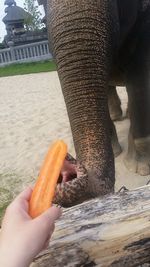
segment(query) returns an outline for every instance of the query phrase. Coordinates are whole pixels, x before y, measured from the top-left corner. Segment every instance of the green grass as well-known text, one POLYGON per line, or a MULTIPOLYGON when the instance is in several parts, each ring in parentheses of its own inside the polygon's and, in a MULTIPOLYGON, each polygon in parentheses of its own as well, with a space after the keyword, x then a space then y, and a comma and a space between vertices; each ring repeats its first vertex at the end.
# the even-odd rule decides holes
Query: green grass
POLYGON ((22 176, 20 174, 13 172, 10 169, 8 172, 4 173, 0 173, 0 226, 1 224, 2 218, 5 211, 7 207, 14 197, 18 195, 23 189, 24 188, 33 183, 34 177, 30 177, 22 176))
POLYGON ((0 187, 0 224, 1 226, 1 221, 5 211, 7 207, 11 201, 12 200, 12 196, 9 190, 0 187))
POLYGON ((37 62, 29 63, 15 64, 3 67, 0 67, 0 77, 12 76, 16 75, 20 75, 32 73, 36 73, 45 72, 54 71, 56 70, 56 66, 54 62, 52 61, 46 61, 42 62, 37 62))

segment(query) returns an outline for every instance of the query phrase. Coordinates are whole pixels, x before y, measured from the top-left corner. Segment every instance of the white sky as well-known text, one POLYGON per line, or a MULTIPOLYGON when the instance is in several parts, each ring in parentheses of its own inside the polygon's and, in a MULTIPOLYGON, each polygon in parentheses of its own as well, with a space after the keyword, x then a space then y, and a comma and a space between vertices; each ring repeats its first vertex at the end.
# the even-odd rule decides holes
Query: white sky
MULTIPOLYGON (((6 36, 5 25, 2 21, 3 18, 6 14, 4 11, 7 6, 4 6, 4 4, 5 0, 0 0, 0 41, 1 43, 5 34, 6 36)), ((24 0, 15 0, 17 5, 21 7, 25 6, 24 5, 24 0)), ((44 14, 43 7, 41 6, 39 6, 39 9, 44 16, 44 14)))

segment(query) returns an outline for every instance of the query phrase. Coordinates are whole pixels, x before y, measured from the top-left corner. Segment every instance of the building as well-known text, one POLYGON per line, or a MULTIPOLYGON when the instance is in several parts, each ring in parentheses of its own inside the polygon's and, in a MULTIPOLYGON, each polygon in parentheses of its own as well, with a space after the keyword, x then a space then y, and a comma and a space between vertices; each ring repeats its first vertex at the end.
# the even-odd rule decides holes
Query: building
POLYGON ((30 14, 16 4, 15 0, 5 0, 4 5, 8 5, 5 9, 6 16, 3 19, 4 25, 5 23, 7 35, 4 37, 4 41, 3 42, 6 48, 7 47, 9 46, 9 42, 13 43, 15 46, 24 44, 47 40, 47 31, 45 26, 42 30, 30 31, 26 29, 25 28, 25 24, 27 20, 31 19, 31 14, 30 14))
POLYGON ((29 19, 30 19, 31 15, 28 13, 22 8, 16 5, 16 2, 13 0, 6 0, 4 4, 9 6, 5 8, 5 11, 6 15, 3 19, 4 24, 5 22, 6 27, 6 31, 8 36, 11 36, 15 34, 21 34, 25 33, 24 22, 29 19))

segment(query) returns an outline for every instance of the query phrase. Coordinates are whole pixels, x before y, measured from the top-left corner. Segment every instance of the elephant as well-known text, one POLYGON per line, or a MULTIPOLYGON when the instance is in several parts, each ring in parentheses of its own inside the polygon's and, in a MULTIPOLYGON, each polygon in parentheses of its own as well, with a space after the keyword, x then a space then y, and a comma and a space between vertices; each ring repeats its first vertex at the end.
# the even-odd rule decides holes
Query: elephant
POLYGON ((94 197, 103 196, 114 192, 115 176, 114 157, 112 147, 111 139, 115 130, 111 120, 108 105, 108 94, 109 86, 116 86, 119 82, 120 76, 127 89, 129 101, 128 105, 130 122, 128 153, 126 159, 126 164, 129 169, 142 175, 146 175, 150 174, 150 125, 149 121, 150 105, 150 0, 62 0, 47 0, 47 23, 49 39, 52 46, 53 55, 56 61, 58 73, 67 109, 72 132, 76 155, 76 160, 69 155, 67 156, 62 169, 60 181, 57 187, 54 202, 66 207, 77 204, 94 197))
POLYGON ((122 114, 123 113, 121 107, 121 101, 118 95, 116 88, 116 86, 111 86, 111 84, 108 88, 108 104, 110 116, 112 121, 118 121, 123 119, 122 114))

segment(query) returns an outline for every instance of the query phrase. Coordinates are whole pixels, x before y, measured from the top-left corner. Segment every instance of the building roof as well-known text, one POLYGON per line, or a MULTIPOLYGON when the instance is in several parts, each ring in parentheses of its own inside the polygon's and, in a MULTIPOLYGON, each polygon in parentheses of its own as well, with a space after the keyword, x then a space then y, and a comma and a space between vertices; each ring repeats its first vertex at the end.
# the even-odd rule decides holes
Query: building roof
POLYGON ((10 7, 6 7, 5 11, 7 14, 3 19, 3 21, 4 23, 16 21, 23 20, 25 20, 31 16, 31 15, 22 8, 17 6, 8 6, 10 7))
POLYGON ((6 5, 10 6, 14 4, 15 6, 16 4, 17 3, 13 0, 5 0, 4 5, 6 5))

